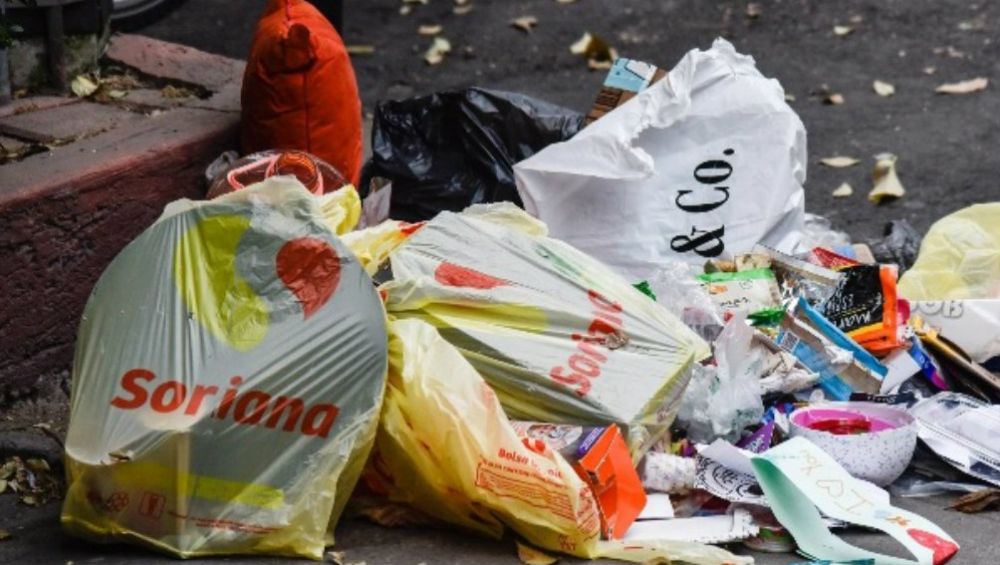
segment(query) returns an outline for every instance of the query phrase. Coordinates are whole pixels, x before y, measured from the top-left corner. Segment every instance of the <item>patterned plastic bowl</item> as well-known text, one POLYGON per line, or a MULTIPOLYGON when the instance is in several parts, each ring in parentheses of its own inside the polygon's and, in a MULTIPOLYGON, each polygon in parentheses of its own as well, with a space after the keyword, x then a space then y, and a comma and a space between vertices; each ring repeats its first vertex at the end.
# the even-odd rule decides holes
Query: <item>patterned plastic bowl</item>
POLYGON ((913 457, 917 439, 917 428, 914 418, 901 409, 881 404, 861 402, 844 402, 819 404, 794 411, 790 417, 792 437, 804 437, 828 453, 853 476, 881 486, 889 485, 903 473, 913 457))

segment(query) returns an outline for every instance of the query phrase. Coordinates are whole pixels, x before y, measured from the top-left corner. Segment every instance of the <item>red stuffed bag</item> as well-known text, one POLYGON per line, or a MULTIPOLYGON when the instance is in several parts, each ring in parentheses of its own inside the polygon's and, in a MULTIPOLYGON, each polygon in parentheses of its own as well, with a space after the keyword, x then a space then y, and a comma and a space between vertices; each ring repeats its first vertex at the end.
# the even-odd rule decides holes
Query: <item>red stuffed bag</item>
POLYGON ((324 16, 305 0, 270 0, 257 26, 242 86, 242 115, 241 142, 244 153, 273 149, 285 149, 305 151, 314 154, 332 165, 353 183, 357 184, 362 160, 361 106, 355 77, 348 54, 340 36, 324 16))

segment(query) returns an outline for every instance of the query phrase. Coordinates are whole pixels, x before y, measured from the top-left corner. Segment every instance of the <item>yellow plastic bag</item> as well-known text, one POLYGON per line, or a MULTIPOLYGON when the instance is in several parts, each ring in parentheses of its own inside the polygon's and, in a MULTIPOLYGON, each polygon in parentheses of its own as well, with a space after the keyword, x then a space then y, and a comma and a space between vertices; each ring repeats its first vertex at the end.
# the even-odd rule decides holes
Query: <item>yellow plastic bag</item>
POLYGON ((586 558, 609 557, 637 562, 676 560, 709 565, 753 562, 715 547, 686 542, 663 542, 655 544, 600 541, 599 520, 594 496, 562 456, 542 444, 530 448, 517 437, 494 392, 457 349, 441 337, 435 328, 420 320, 390 320, 389 377, 376 444, 368 472, 393 502, 408 504, 439 520, 499 539, 507 527, 536 547, 586 558))
POLYGON ((917 260, 913 267, 904 274, 898 284, 899 296, 912 300, 1000 299, 1000 202, 971 206, 949 215, 934 223, 923 240, 917 260))
POLYGON ((182 201, 171 204, 160 219, 125 248, 104 272, 87 304, 80 327, 74 364, 70 423, 66 442, 67 492, 61 519, 67 530, 89 539, 139 542, 180 557, 260 553, 319 559, 373 444, 385 380, 387 359, 384 309, 369 277, 330 227, 350 225, 353 188, 324 198, 311 195, 298 181, 281 176, 207 202, 182 201))
POLYGON ((596 260, 565 243, 545 236, 545 225, 508 203, 472 206, 460 214, 443 212, 419 228, 389 254, 391 280, 381 285, 389 314, 401 318, 419 318, 438 328, 443 338, 455 345, 496 392, 508 416, 521 420, 574 424, 620 424, 635 457, 664 435, 674 418, 689 376, 688 365, 709 355, 707 345, 669 312, 596 260))

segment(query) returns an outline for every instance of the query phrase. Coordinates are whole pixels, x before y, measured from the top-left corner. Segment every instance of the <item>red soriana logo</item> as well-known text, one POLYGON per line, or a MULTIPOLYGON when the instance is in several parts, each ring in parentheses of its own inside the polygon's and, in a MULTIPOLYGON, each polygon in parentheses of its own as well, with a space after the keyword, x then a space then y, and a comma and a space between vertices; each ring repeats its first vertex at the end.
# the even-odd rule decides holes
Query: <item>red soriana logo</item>
MULTIPOLYGON (((253 389, 240 393, 239 388, 243 381, 238 375, 230 378, 230 388, 226 389, 212 414, 213 418, 220 420, 230 419, 237 424, 254 426, 261 425, 268 428, 280 428, 287 432, 298 432, 306 436, 327 437, 339 413, 339 407, 328 403, 318 403, 308 406, 301 398, 289 396, 273 396, 263 391, 253 389)), ((180 412, 186 415, 195 416, 206 411, 220 391, 218 386, 195 385, 189 397, 187 388, 181 381, 171 380, 163 382, 149 393, 145 384, 156 380, 154 372, 144 369, 132 369, 121 377, 120 385, 124 392, 110 400, 113 407, 124 410, 136 410, 148 404, 153 411, 164 414, 180 412)))
POLYGON ((550 372, 550 377, 555 381, 568 386, 577 386, 575 391, 580 397, 588 394, 592 387, 591 379, 599 377, 603 366, 608 360, 607 354, 601 351, 601 347, 610 352, 614 347, 610 344, 617 341, 622 334, 623 323, 621 318, 622 306, 612 302, 596 291, 591 289, 588 293, 588 297, 594 309, 593 318, 585 334, 575 333, 570 336, 576 342, 577 352, 569 356, 565 364, 554 367, 550 372))

